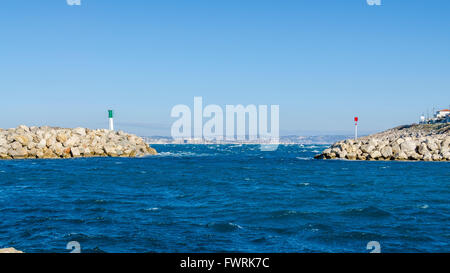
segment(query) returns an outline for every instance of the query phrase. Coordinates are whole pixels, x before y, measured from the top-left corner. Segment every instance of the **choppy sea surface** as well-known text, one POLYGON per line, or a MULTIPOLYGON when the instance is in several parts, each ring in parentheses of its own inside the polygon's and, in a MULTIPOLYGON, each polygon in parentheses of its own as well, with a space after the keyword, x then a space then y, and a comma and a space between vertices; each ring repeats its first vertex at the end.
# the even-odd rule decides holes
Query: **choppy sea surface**
POLYGON ((281 146, 275 151, 261 151, 258 145, 151 145, 159 151, 159 155, 142 158, 96 158, 53 160, 28 160, 0 161, 0 247, 12 247, 27 252, 70 252, 66 248, 68 241, 80 242, 82 252, 370 252, 366 248, 368 241, 379 241, 382 252, 450 252, 450 164, 445 162, 355 162, 339 160, 324 161, 312 160, 313 155, 324 149, 324 145, 293 145, 281 146))

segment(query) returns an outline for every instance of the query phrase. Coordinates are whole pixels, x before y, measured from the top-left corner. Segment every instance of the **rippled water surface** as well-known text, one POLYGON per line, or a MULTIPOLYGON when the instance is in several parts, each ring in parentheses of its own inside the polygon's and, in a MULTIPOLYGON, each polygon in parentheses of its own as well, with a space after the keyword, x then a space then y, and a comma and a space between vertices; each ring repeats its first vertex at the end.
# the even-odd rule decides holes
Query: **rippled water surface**
POLYGON ((93 158, 85 159, 0 161, 0 247, 13 247, 28 252, 68 252, 65 245, 70 241, 79 241, 83 252, 305 252, 368 252, 365 247, 369 241, 379 241, 382 252, 450 252, 450 164, 445 162, 384 162, 316 161, 311 158, 326 146, 302 145, 280 146, 278 150, 261 152, 258 145, 153 145, 161 154, 143 158, 93 158))

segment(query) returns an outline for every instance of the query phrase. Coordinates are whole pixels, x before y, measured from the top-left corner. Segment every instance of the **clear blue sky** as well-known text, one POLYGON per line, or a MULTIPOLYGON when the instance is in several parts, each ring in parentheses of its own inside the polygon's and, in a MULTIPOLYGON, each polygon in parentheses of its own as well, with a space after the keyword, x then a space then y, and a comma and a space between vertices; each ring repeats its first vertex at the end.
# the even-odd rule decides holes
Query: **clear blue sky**
POLYGON ((450 0, 382 0, 382 6, 368 6, 365 0, 254 1, 250 0, 184 1, 140 1, 82 0, 82 6, 68 6, 65 0, 4 0, 0 9, 0 89, 1 95, 0 128, 15 127, 20 124, 70 127, 81 126, 97 128, 107 127, 107 108, 115 108, 117 128, 144 135, 170 135, 170 109, 177 104, 193 105, 193 96, 203 96, 204 104, 279 104, 281 134, 352 133, 354 115, 360 116, 360 130, 370 132, 416 121, 427 109, 447 107, 450 103, 450 0))

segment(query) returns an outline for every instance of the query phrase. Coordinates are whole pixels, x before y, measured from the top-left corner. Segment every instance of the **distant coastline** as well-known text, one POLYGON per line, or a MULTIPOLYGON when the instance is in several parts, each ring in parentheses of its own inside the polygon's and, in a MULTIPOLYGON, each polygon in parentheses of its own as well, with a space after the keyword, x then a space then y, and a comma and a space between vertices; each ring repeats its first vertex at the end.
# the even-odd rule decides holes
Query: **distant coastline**
POLYGON ((284 145, 299 144, 331 144, 341 140, 347 139, 351 136, 347 135, 325 135, 307 136, 289 135, 287 136, 282 136, 278 139, 271 142, 269 142, 262 140, 251 141, 247 140, 240 141, 238 140, 210 141, 202 139, 175 139, 169 136, 147 136, 143 138, 147 144, 213 144, 276 144, 284 145))

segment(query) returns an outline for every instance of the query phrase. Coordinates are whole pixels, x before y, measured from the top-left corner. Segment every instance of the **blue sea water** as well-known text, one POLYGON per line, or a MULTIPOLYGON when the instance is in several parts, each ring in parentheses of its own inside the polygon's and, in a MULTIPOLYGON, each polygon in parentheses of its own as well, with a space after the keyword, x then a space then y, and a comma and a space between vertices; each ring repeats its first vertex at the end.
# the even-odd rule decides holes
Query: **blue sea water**
POLYGON ((293 145, 281 146, 275 151, 260 151, 259 145, 152 145, 159 151, 159 155, 142 158, 95 158, 52 160, 28 160, 0 161, 0 247, 13 247, 28 252, 69 252, 65 245, 70 241, 79 241, 82 252, 370 252, 366 248, 368 241, 379 241, 382 252, 450 252, 450 164, 445 162, 355 162, 338 160, 320 161, 311 158, 327 146, 320 145, 293 145))

